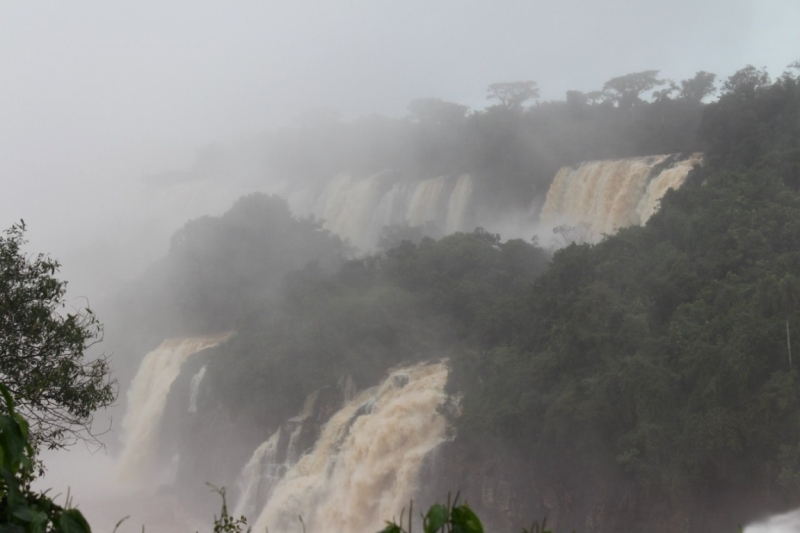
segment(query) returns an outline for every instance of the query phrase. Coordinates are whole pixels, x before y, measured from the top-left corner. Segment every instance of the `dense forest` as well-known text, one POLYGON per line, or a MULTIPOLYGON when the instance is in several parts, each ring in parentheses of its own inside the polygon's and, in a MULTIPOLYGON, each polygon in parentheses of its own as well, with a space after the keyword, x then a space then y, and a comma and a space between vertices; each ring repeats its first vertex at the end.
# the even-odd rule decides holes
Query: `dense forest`
MULTIPOLYGON (((154 299, 169 302, 169 313, 186 320, 165 333, 235 329, 239 332, 209 359, 208 394, 201 399, 200 412, 225 412, 236 425, 263 428, 262 436, 299 411, 307 394, 351 376, 359 387, 370 386, 394 364, 447 359, 450 401, 445 407, 458 456, 475 463, 493 463, 492 450, 502 450, 516 463, 491 475, 507 475, 521 501, 501 516, 509 523, 550 512, 562 528, 586 529, 586 515, 624 531, 669 529, 680 521, 691 531, 731 530, 738 520, 797 506, 800 496, 798 354, 792 359, 790 336, 800 330, 800 77, 790 71, 772 82, 764 72, 749 66, 724 81, 718 100, 704 105, 715 77, 704 72, 678 85, 657 80, 655 71, 614 78, 598 94, 569 93, 566 101, 522 105, 538 96, 535 83, 498 84, 491 95, 500 102, 479 113, 436 99, 415 101, 408 119, 369 118, 347 123, 318 113, 291 130, 269 134, 270 166, 322 180, 338 167, 367 172, 392 167, 430 174, 468 169, 482 176, 487 202, 527 186, 528 196, 543 195, 558 167, 588 159, 704 150, 705 160, 680 190, 668 192, 659 211, 644 227, 629 227, 595 245, 575 242, 554 252, 535 241, 507 240, 482 229, 433 239, 412 228, 386 227, 379 251, 355 257, 348 245, 320 228, 319 221, 294 218, 283 200, 260 194, 242 199, 226 216, 193 221, 174 237, 171 252, 142 282, 154 299), (668 86, 647 103, 639 95, 658 86, 668 86)), ((181 445, 192 449, 191 432, 181 445)))
POLYGON ((267 131, 239 143, 210 145, 199 151, 190 170, 151 175, 150 182, 158 184, 205 179, 225 181, 238 178, 253 188, 270 181, 289 182, 288 190, 311 183, 324 184, 340 173, 366 176, 388 171, 415 178, 468 173, 475 177, 479 207, 490 212, 526 208, 533 202, 541 202, 558 168, 588 160, 701 151, 703 146, 696 132, 705 106, 703 101, 715 93, 715 75, 703 71, 679 83, 658 76, 659 70, 632 73, 610 79, 599 90, 590 92, 568 91, 564 100, 540 101, 538 83, 531 81, 492 84, 487 90, 487 108, 474 110, 463 105, 434 98, 417 99, 408 104, 408 114, 400 117, 373 115, 347 121, 330 109, 316 109, 299 116, 293 126, 267 131))
MULTIPOLYGON (((113 362, 125 387, 142 355, 166 338, 235 331, 234 335, 185 364, 169 393, 159 435, 162 457, 180 456, 177 485, 199 487, 208 478, 230 485, 254 449, 301 410, 318 391, 372 388, 393 368, 423 361, 447 364, 446 400, 437 410, 448 425, 442 452, 425 466, 422 500, 459 489, 496 528, 518 528, 532 517, 549 516, 561 531, 732 531, 738 523, 800 505, 800 428, 799 359, 790 342, 800 327, 800 62, 776 80, 749 66, 724 80, 717 100, 703 103, 714 91, 715 76, 704 72, 677 84, 648 71, 613 78, 595 93, 568 92, 565 101, 540 102, 534 81, 490 85, 491 106, 479 111, 434 99, 413 101, 405 118, 372 117, 346 122, 320 111, 303 117, 296 127, 269 133, 238 146, 203 151, 194 170, 174 179, 222 178, 247 151, 254 183, 279 173, 290 179, 320 182, 343 170, 364 175, 388 169, 422 177, 469 172, 478 180, 476 203, 486 209, 503 210, 540 204, 558 168, 592 159, 703 151, 703 163, 692 170, 683 186, 664 195, 660 210, 642 226, 627 227, 596 242, 583 242, 580 228, 558 227, 559 246, 532 239, 507 239, 484 228, 447 235, 428 227, 386 226, 376 250, 360 252, 313 217, 296 216, 282 197, 257 193, 240 198, 225 215, 192 220, 173 236, 168 254, 119 293, 109 329, 112 346, 125 346, 113 362), (187 415, 185 402, 189 388, 195 392, 187 415)), ((24 225, 3 242, 17 263, 24 225)), ((47 282, 59 265, 38 260, 47 282)), ((87 336, 75 337, 77 357, 90 347, 87 336)), ((64 283, 50 281, 55 299, 63 297, 64 283)), ((336 409, 315 409, 320 425, 336 409)), ((114 392, 106 387, 97 401, 108 405, 114 392)), ((31 449, 8 460, 27 464, 31 449)), ((97 379, 105 378, 105 359, 100 359, 97 379)), ((13 400, 5 399, 12 420, 13 400)))

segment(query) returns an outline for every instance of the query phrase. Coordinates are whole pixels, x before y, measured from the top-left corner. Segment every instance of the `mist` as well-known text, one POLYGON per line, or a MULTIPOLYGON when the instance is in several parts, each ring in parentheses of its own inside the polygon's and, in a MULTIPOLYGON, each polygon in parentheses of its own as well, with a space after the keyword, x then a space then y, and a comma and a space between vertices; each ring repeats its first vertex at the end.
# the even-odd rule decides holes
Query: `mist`
POLYGON ((453 2, 423 3, 300 2, 295 4, 235 2, 223 6, 210 2, 141 3, 125 7, 78 1, 67 6, 6 3, 0 8, 0 61, 3 71, 0 135, 3 189, 0 207, 3 227, 23 217, 28 223, 33 246, 61 257, 69 273, 81 277, 77 250, 101 248, 121 232, 130 232, 141 244, 112 252, 114 269, 123 269, 129 278, 166 250, 166 238, 187 219, 206 213, 220 214, 243 189, 189 207, 175 199, 153 207, 158 191, 146 190, 142 183, 149 174, 188 168, 197 150, 211 143, 227 143, 290 123, 308 108, 337 108, 346 119, 377 113, 400 117, 411 99, 433 96, 479 109, 486 107, 485 89, 490 83, 520 79, 539 79, 543 99, 561 98, 566 90, 593 90, 615 74, 660 67, 663 75, 681 80, 702 69, 725 75, 750 62, 779 75, 799 45, 792 23, 800 8, 793 2, 617 2, 602 5, 589 2, 533 2, 475 3, 464 9, 453 2))
POLYGON ((745 531, 790 531, 800 506, 799 411, 790 337, 800 323, 795 299, 798 124, 800 4, 792 0, 477 2, 233 2, 145 1, 129 6, 83 1, 68 4, 1 3, 0 16, 0 227, 26 220, 26 254, 48 253, 63 264, 58 276, 69 281, 67 313, 92 307, 105 325, 103 342, 87 351, 87 359, 109 356, 118 400, 95 414, 93 439, 40 455, 48 471, 34 486, 73 494, 97 531, 133 514, 120 530, 197 531, 210 524, 220 500, 205 484, 228 487, 228 506, 262 528, 304 531, 372 531, 413 501, 421 509, 459 490, 492 530, 518 530, 545 515, 557 531, 652 530, 726 531, 736 523, 752 524, 745 531))

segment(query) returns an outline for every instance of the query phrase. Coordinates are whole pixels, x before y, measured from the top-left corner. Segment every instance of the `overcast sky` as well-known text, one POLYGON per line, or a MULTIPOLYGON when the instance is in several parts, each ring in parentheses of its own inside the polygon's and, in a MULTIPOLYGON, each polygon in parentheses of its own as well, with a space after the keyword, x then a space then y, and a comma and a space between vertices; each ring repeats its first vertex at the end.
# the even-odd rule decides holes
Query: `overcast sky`
POLYGON ((126 225, 128 216, 165 206, 142 207, 131 200, 136 183, 145 174, 185 164, 195 148, 212 141, 228 141, 287 122, 308 107, 332 106, 350 117, 373 112, 400 115, 413 97, 437 97, 479 108, 485 105, 485 87, 492 82, 532 79, 538 81, 545 99, 562 98, 567 89, 594 90, 611 77, 635 71, 660 68, 663 76, 680 80, 704 69, 725 77, 748 63, 766 67, 775 76, 800 55, 800 0, 560 0, 551 2, 503 0, 268 0, 139 0, 135 2, 0 0, 0 227, 24 216, 35 247, 67 255, 71 246, 85 246, 105 230, 106 237, 126 225))

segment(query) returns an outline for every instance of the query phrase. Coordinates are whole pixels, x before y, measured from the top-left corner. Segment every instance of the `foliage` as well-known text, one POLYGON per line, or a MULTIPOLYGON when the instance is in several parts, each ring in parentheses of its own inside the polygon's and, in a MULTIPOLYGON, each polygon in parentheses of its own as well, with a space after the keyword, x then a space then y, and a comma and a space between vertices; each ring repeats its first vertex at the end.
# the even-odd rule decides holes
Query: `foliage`
POLYGON ((239 199, 229 211, 219 217, 206 216, 190 221, 173 236, 169 252, 165 258, 151 268, 144 278, 127 289, 124 301, 126 323, 135 323, 150 334, 161 338, 200 331, 218 331, 232 328, 238 318, 261 306, 263 301, 276 293, 285 274, 315 260, 325 270, 335 270, 345 259, 350 250, 339 238, 322 229, 320 221, 310 218, 298 218, 293 216, 286 201, 278 197, 255 193, 239 199))
POLYGON ((238 335, 224 346, 225 352, 211 361, 206 379, 223 405, 263 427, 273 427, 299 410, 307 394, 350 375, 361 388, 375 382, 390 367, 409 360, 439 359, 452 352, 459 338, 480 337, 494 324, 505 323, 509 328, 520 327, 513 319, 515 307, 509 304, 516 292, 530 285, 550 260, 546 251, 522 241, 500 242, 498 237, 481 230, 472 233, 452 235, 437 241, 425 237, 418 245, 406 241, 383 256, 369 256, 346 263, 334 277, 313 266, 287 276, 279 301, 259 312, 253 313, 238 323, 238 335))
POLYGON ((410 117, 419 124, 441 126, 440 127, 458 125, 464 122, 467 112, 469 108, 465 106, 432 98, 413 100, 408 106, 410 117))
POLYGON ((716 167, 734 169, 739 166, 752 167, 758 163, 770 166, 772 172, 781 173, 783 181, 793 188, 800 188, 800 177, 797 167, 800 156, 797 140, 797 117, 800 113, 799 78, 787 73, 771 84, 765 71, 748 66, 731 76, 723 85, 723 93, 717 102, 709 105, 703 116, 699 131, 708 154, 708 163, 716 167))
POLYGON ((644 227, 628 228, 596 245, 570 245, 556 253, 550 268, 520 296, 515 319, 528 327, 495 335, 498 341, 466 356, 452 358, 450 391, 461 391, 462 416, 454 421, 461 436, 497 435, 539 460, 534 478, 565 487, 576 502, 611 475, 632 483, 645 501, 669 501, 681 508, 713 498, 718 503, 737 495, 737 501, 767 501, 778 508, 800 498, 797 443, 800 439, 798 373, 787 344, 787 333, 799 330, 797 273, 800 269, 800 196, 798 192, 800 141, 800 82, 788 74, 768 86, 761 72, 749 67, 728 79, 719 102, 706 107, 700 138, 709 148, 706 166, 692 175, 685 186, 664 196, 661 209, 644 227))
POLYGON ((29 485, 33 475, 33 448, 31 444, 27 421, 15 409, 15 404, 9 391, 4 385, 0 384, 0 392, 4 398, 5 413, 0 416, 0 530, 11 532, 40 533, 91 533, 91 528, 79 510, 70 507, 69 497, 64 507, 57 504, 45 493, 36 493, 31 490, 29 485))
POLYGON ((680 86, 680 93, 679 97, 686 100, 699 103, 705 98, 710 95, 716 90, 714 84, 716 78, 715 74, 699 70, 693 78, 681 81, 680 86))
POLYGON ((488 108, 470 110, 462 104, 424 97, 410 102, 407 116, 395 118, 372 115, 349 121, 340 120, 333 112, 316 112, 291 127, 267 132, 240 144, 216 149, 213 164, 199 157, 193 173, 198 177, 225 180, 252 166, 247 176, 253 184, 279 181, 321 187, 337 174, 368 176, 391 169, 401 180, 469 173, 475 185, 473 192, 480 205, 491 213, 502 213, 510 207, 528 207, 535 202, 542 203, 553 176, 560 167, 588 160, 701 151, 695 132, 705 105, 701 102, 713 85, 713 74, 701 72, 691 79, 682 81, 676 98, 671 86, 651 103, 642 96, 660 84, 656 71, 644 71, 611 78, 602 89, 590 92, 568 91, 564 100, 539 101, 539 84, 529 79, 490 84, 487 89, 488 108))
MULTIPOLYGON (((446 505, 437 503, 432 505, 426 513, 421 515, 423 533, 483 533, 484 527, 479 518, 467 503, 458 505, 458 493, 451 503, 449 495, 446 505)), ((413 500, 409 506, 407 525, 407 529, 403 527, 403 521, 405 517, 405 510, 401 511, 401 518, 399 524, 393 520, 387 522, 387 526, 378 533, 411 533, 413 518, 413 500)), ((547 522, 545 518, 541 524, 535 521, 530 528, 523 528, 522 533, 554 533, 547 529, 547 522)))
POLYGON ((519 82, 499 83, 491 84, 488 88, 488 99, 495 99, 499 101, 501 106, 509 110, 520 110, 525 102, 534 99, 538 99, 539 95, 538 84, 534 81, 517 81, 519 82))
POLYGON ((55 447, 62 446, 77 438, 91 438, 92 412, 110 404, 115 398, 114 384, 109 378, 108 363, 104 357, 87 360, 85 351, 102 337, 102 326, 90 309, 67 312, 64 298, 67 284, 55 277, 60 266, 58 262, 42 254, 29 258, 23 253, 25 225, 21 222, 12 226, 0 239, 0 376, 17 400, 18 410, 33 422, 32 435, 35 443, 55 447))
POLYGON ((241 532, 250 533, 251 527, 244 528, 247 526, 247 519, 243 516, 236 518, 229 515, 227 505, 225 488, 218 488, 208 483, 213 491, 220 495, 222 502, 221 512, 218 518, 215 514, 213 521, 214 522, 213 533, 243 533, 241 532))
POLYGON ((647 71, 632 73, 626 75, 613 78, 604 84, 603 89, 617 106, 623 109, 628 109, 638 104, 643 103, 639 96, 644 92, 663 84, 664 80, 658 79, 659 70, 649 70, 647 71))
MULTIPOLYGON (((447 505, 435 504, 430 507, 427 513, 421 516, 423 521, 422 526, 424 533, 484 533, 483 525, 478 517, 466 503, 459 505, 457 505, 458 495, 455 500, 447 505)), ((404 509, 401 513, 401 519, 399 525, 393 521, 387 522, 387 526, 378 533, 406 533, 412 531, 412 517, 413 503, 409 506, 408 521, 408 529, 403 529, 403 519, 404 509)))
MULTIPOLYGON (((760 70, 747 67, 724 82, 718 102, 702 104, 713 89, 715 76, 703 72, 659 92, 654 102, 643 101, 643 92, 664 85, 653 70, 610 79, 603 94, 570 93, 565 102, 543 102, 529 109, 496 106, 474 113, 433 100, 417 102, 408 120, 373 117, 316 131, 337 153, 325 160, 300 130, 287 133, 309 173, 328 177, 334 167, 366 172, 395 167, 409 173, 473 171, 480 205, 507 205, 505 194, 528 207, 532 195, 543 194, 559 166, 587 159, 706 149, 705 167, 693 172, 683 189, 668 193, 646 226, 626 229, 596 245, 584 244, 581 228, 558 228, 565 245, 551 260, 544 250, 520 240, 507 241, 480 229, 435 240, 403 227, 386 232, 381 253, 346 262, 334 273, 313 264, 287 275, 274 302, 266 303, 257 281, 267 276, 261 270, 221 292, 241 291, 219 313, 240 332, 209 364, 206 381, 218 404, 267 432, 298 411, 306 394, 351 375, 359 387, 371 384, 393 364, 448 356, 451 370, 447 388, 461 415, 451 421, 461 440, 494 438, 532 462, 530 477, 569 496, 574 508, 589 508, 594 494, 616 480, 644 508, 663 502, 691 518, 712 512, 691 507, 713 499, 721 507, 734 499, 784 505, 800 495, 798 372, 788 353, 787 333, 800 328, 797 306, 800 228, 800 82, 789 73, 772 83, 760 70)), ((204 279, 195 249, 227 266, 232 232, 208 239, 224 221, 198 223, 202 236, 189 249, 176 242, 175 253, 184 254, 188 288, 204 279)), ((269 229, 256 223, 255 237, 269 229)))

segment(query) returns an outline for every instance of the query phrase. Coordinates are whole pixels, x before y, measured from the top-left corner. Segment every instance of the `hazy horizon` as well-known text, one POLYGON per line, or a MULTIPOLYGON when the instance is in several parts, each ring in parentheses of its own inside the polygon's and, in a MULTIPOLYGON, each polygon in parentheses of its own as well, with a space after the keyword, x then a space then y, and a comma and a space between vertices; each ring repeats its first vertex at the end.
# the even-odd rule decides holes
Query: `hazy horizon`
POLYGON ((137 3, 134 7, 80 1, 68 4, 4 3, 0 8, 0 63, 6 76, 0 90, 0 178, 7 193, 0 198, 0 224, 4 228, 23 217, 29 225, 32 250, 50 252, 64 260, 69 275, 70 258, 87 254, 126 234, 149 239, 131 273, 153 260, 166 247, 166 236, 190 216, 220 213, 240 191, 183 201, 177 210, 174 199, 152 201, 157 192, 141 178, 166 170, 186 168, 197 150, 210 143, 227 143, 292 122, 302 111, 317 107, 335 108, 347 119, 374 113, 401 116, 413 98, 435 97, 480 109, 486 106, 486 87, 493 82, 533 79, 540 84, 542 100, 560 99, 568 89, 595 90, 611 77, 647 69, 661 69, 661 76, 680 81, 703 69, 725 77, 747 64, 766 67, 772 76, 779 75, 800 47, 794 21, 800 19, 800 5, 790 0, 706 2, 591 2, 575 0, 556 4, 517 1, 460 3, 302 2, 286 4, 239 1, 223 5, 210 2, 137 3))

